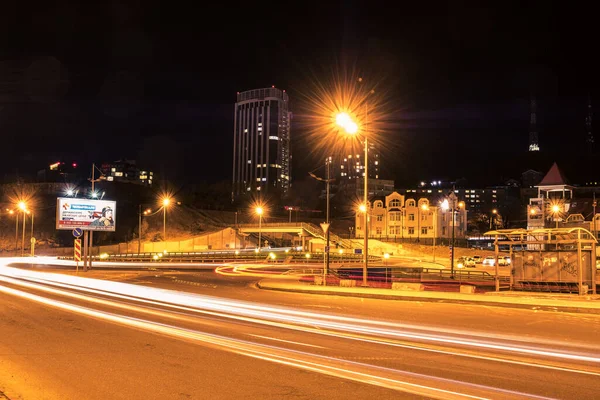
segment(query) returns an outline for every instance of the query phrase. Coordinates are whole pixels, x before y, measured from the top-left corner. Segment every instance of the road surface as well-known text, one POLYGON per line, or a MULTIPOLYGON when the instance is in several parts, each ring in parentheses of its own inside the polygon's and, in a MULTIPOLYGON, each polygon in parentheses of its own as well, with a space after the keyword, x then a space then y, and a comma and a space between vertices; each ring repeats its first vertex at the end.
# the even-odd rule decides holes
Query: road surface
POLYGON ((0 391, 9 399, 226 399, 249 398, 271 399, 292 398, 321 399, 373 398, 382 399, 413 398, 597 398, 600 382, 600 351, 597 342, 600 326, 599 316, 465 305, 332 297, 262 291, 252 285, 256 278, 220 276, 209 270, 196 272, 158 271, 94 271, 78 276, 0 267, 0 391))

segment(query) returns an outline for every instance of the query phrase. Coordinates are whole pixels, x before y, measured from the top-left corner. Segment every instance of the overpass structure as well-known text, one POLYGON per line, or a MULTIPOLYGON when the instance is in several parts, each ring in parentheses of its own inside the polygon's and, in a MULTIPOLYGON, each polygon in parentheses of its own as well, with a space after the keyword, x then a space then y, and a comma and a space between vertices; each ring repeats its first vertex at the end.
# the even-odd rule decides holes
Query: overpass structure
MULTIPOLYGON (((326 236, 321 228, 311 223, 298 222, 296 223, 262 223, 259 227, 259 224, 240 224, 236 226, 238 232, 247 234, 254 233, 287 233, 296 234, 302 236, 310 236, 326 240, 326 236)), ((330 243, 332 247, 336 245, 341 248, 350 249, 357 247, 350 239, 344 239, 337 235, 329 232, 330 243)))

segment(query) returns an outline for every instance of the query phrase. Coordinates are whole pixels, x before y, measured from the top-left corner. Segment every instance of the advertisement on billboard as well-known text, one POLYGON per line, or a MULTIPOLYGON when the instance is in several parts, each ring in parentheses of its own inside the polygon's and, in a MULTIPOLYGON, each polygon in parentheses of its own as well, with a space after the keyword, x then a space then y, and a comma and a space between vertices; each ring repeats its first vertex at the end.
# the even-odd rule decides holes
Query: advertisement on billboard
POLYGON ((95 200, 79 198, 57 198, 56 229, 63 230, 72 230, 75 228, 80 228, 84 230, 97 231, 105 231, 114 232, 116 224, 116 202, 109 200, 95 200))

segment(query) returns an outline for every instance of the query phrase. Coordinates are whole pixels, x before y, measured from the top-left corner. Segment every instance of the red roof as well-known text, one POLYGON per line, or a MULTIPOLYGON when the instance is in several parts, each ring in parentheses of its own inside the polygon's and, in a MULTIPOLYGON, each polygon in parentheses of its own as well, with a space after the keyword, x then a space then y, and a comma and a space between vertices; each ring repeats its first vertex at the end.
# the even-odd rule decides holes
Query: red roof
POLYGON ((563 185, 567 185, 567 181, 562 172, 557 165, 556 161, 542 180, 537 186, 544 186, 563 185))

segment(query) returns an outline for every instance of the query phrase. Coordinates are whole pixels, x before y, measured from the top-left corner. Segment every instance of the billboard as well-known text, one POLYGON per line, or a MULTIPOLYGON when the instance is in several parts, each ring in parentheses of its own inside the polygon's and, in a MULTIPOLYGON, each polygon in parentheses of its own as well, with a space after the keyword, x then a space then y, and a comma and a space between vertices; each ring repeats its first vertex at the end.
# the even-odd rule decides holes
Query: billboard
POLYGON ((63 230, 71 230, 78 227, 84 230, 99 231, 108 231, 115 232, 116 210, 116 202, 108 200, 97 200, 78 198, 57 198, 56 225, 56 229, 63 230))

